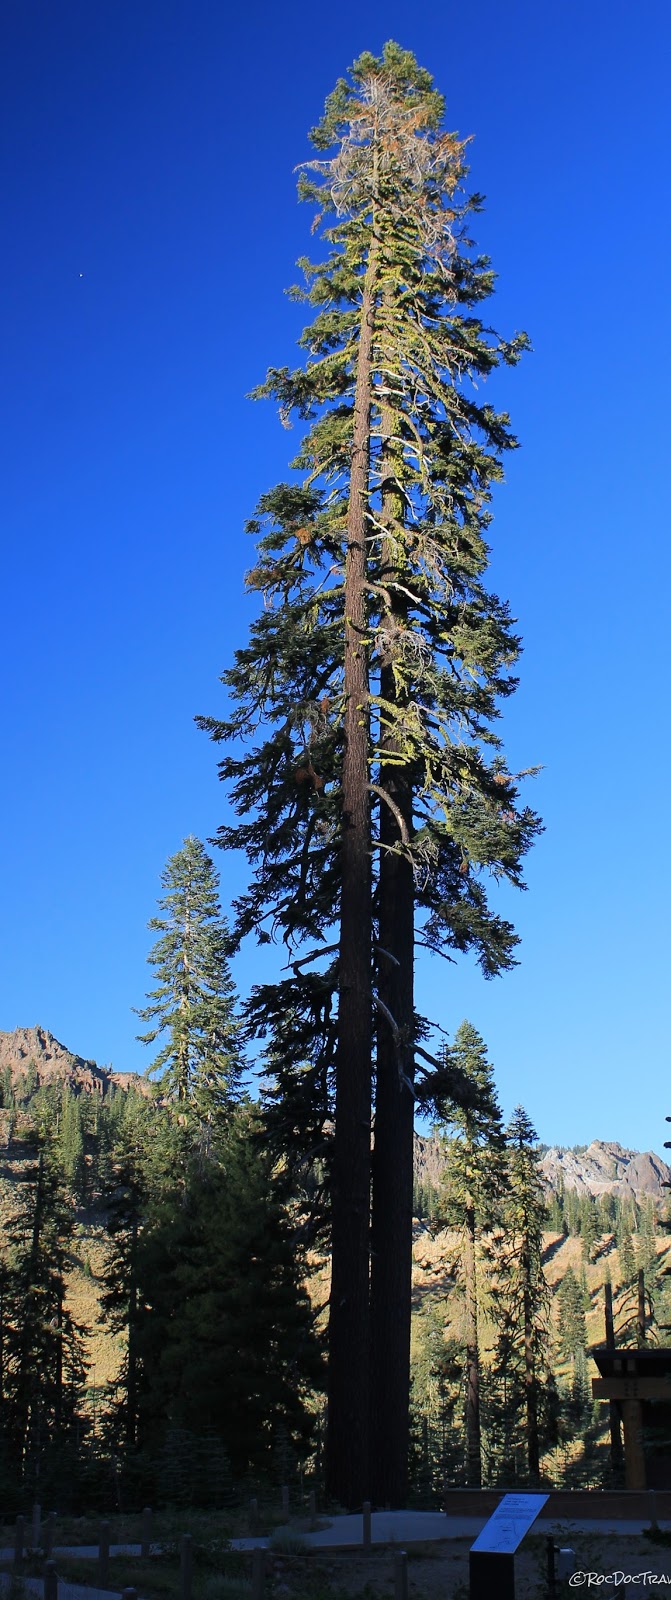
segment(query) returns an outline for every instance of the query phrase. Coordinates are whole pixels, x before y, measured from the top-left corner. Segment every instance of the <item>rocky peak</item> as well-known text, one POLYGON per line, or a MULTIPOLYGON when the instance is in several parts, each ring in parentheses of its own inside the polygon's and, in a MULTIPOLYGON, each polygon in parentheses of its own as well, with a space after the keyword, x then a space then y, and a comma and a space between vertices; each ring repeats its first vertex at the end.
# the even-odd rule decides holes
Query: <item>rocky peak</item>
POLYGON ((35 1072, 35 1088, 54 1081, 65 1082, 76 1093, 98 1094, 103 1098, 112 1083, 126 1089, 132 1082, 142 1085, 145 1081, 134 1074, 119 1073, 73 1053, 63 1045, 47 1030, 39 1026, 29 1028, 18 1028, 10 1032, 0 1031, 0 1075, 9 1070, 12 1086, 16 1087, 35 1072))
POLYGON ((639 1152, 625 1148, 617 1142, 594 1140, 589 1146, 572 1150, 553 1147, 545 1152, 542 1159, 542 1169, 551 1188, 556 1188, 562 1179, 565 1187, 597 1197, 606 1191, 624 1198, 649 1195, 658 1201, 666 1197, 665 1184, 671 1180, 671 1170, 664 1160, 652 1152, 639 1152))
MULTIPOLYGON (((582 1193, 591 1193, 595 1198, 606 1191, 624 1198, 651 1196, 656 1202, 668 1197, 664 1185, 671 1180, 671 1169, 664 1160, 652 1152, 639 1152, 623 1147, 619 1142, 594 1140, 589 1146, 570 1149, 552 1147, 543 1153, 541 1166, 549 1190, 556 1189, 562 1181, 564 1188, 582 1193)), ((415 1177, 419 1181, 438 1188, 444 1164, 444 1159, 439 1138, 417 1134, 415 1140, 415 1177)))

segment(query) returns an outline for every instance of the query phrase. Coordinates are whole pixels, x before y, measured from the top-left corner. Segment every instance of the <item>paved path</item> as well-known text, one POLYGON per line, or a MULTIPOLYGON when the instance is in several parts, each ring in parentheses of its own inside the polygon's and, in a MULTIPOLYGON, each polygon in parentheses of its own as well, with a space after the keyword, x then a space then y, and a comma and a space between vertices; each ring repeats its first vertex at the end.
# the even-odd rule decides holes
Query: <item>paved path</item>
MULTIPOLYGON (((372 1512, 371 1519, 371 1541, 373 1545, 404 1547, 413 1543, 475 1538, 488 1520, 486 1516, 455 1516, 439 1512, 405 1511, 372 1512)), ((273 1537, 239 1538, 230 1540, 231 1548, 241 1552, 280 1545, 283 1538, 301 1540, 308 1547, 324 1551, 361 1548, 363 1540, 363 1517, 357 1514, 336 1516, 319 1529, 310 1532, 291 1525, 275 1530, 273 1537)), ((638 1537, 650 1526, 649 1521, 626 1521, 614 1519, 553 1519, 539 1518, 533 1526, 534 1533, 560 1535, 565 1538, 574 1533, 638 1537)), ((120 1600, 119 1592, 65 1583, 59 1579, 58 1600, 120 1600)), ((86 1559, 95 1560, 98 1556, 98 1545, 56 1546, 52 1558, 86 1559)), ((110 1545, 110 1556, 140 1556, 141 1546, 136 1543, 110 1545)), ((27 1594, 43 1598, 43 1579, 34 1577, 24 1577, 27 1594)), ((11 1573, 0 1573, 0 1594, 5 1594, 11 1581, 11 1573)), ((15 1552, 10 1548, 0 1549, 0 1562, 11 1563, 15 1552)), ((671 1532, 671 1522, 662 1521, 659 1527, 671 1532)), ((160 1553, 160 1545, 155 1543, 150 1546, 151 1553, 160 1553)))
MULTIPOLYGON (((68 1583, 58 1577, 58 1600, 123 1600, 119 1590, 105 1590, 95 1587, 68 1583)), ((52 1560, 61 1557, 97 1560, 99 1551, 96 1546, 84 1546, 56 1547, 52 1552, 52 1560)), ((26 1594, 44 1599, 44 1578, 20 1574, 26 1594)), ((142 1547, 138 1544, 114 1545, 110 1547, 110 1555, 140 1555, 142 1547)), ((12 1572, 0 1572, 0 1594, 7 1592, 14 1576, 12 1572)), ((14 1562, 14 1546, 0 1550, 0 1562, 14 1562)), ((150 1545, 150 1553, 160 1553, 160 1545, 150 1545)))
MULTIPOLYGON (((119 1591, 105 1591, 94 1588, 66 1583, 59 1577, 58 1584, 58 1600, 123 1600, 119 1591)), ((24 1576, 22 1580, 26 1594, 37 1597, 42 1600, 44 1596, 44 1578, 24 1576)), ((13 1573, 1 1573, 0 1578, 0 1594, 8 1593, 13 1579, 13 1573)))
MULTIPOLYGON (((396 1511, 371 1513, 371 1542, 376 1545, 397 1545, 403 1547, 410 1543, 455 1539, 474 1539, 489 1519, 485 1516, 458 1517, 439 1512, 396 1511)), ((275 1530, 274 1539, 300 1537, 308 1546, 324 1550, 361 1547, 363 1538, 363 1520, 361 1515, 344 1515, 332 1519, 327 1526, 313 1532, 302 1532, 290 1526, 275 1530)), ((539 1518, 532 1528, 535 1533, 588 1533, 638 1536, 650 1525, 648 1521, 619 1521, 615 1519, 585 1519, 579 1520, 539 1518)), ((272 1546, 273 1539, 263 1538, 231 1539, 231 1547, 241 1551, 272 1546)), ((671 1522, 661 1522, 660 1527, 671 1531, 671 1522)))
MULTIPOLYGON (((86 1559, 98 1559, 99 1547, 94 1545, 58 1546, 52 1552, 52 1558, 62 1557, 86 1559)), ((110 1546, 110 1556, 120 1556, 124 1555, 141 1556, 141 1546, 139 1542, 135 1544, 118 1544, 110 1546)), ((14 1562, 14 1546, 0 1549, 0 1563, 14 1562)), ((150 1547, 150 1553, 159 1554, 162 1547, 157 1543, 153 1543, 150 1547)), ((26 1547, 30 1550, 30 1544, 27 1540, 26 1547)))

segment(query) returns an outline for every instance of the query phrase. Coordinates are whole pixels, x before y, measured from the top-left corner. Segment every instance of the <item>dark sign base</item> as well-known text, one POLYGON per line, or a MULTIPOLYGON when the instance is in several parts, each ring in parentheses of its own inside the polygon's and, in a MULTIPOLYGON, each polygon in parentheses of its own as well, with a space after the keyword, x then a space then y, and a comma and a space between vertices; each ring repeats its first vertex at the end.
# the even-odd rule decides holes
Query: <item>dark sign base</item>
POLYGON ((470 1600, 515 1600, 514 1555, 509 1553, 478 1552, 471 1550, 469 1558, 470 1600))

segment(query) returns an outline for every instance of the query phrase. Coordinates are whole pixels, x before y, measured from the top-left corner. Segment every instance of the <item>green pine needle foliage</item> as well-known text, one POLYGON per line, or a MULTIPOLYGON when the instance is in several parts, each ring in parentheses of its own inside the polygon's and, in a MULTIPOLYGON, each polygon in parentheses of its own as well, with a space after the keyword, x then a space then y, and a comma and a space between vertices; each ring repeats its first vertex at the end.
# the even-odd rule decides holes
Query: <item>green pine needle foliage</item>
POLYGON ((170 858, 161 877, 163 893, 159 901, 160 915, 152 918, 148 927, 160 935, 148 958, 159 982, 137 1014, 151 1025, 140 1041, 161 1046, 147 1071, 164 1095, 179 1101, 201 1124, 210 1124, 218 1109, 233 1099, 242 1071, 240 1028, 234 1012, 235 992, 228 962, 228 931, 220 909, 218 877, 201 841, 189 835, 180 851, 170 858))
POLYGON ((504 757, 497 728, 501 705, 514 690, 520 643, 508 606, 486 586, 493 487, 502 481, 504 456, 517 445, 507 415, 486 399, 486 381, 500 366, 513 366, 529 343, 525 333, 507 337, 494 333, 481 313, 495 285, 492 267, 474 246, 470 231, 481 197, 467 192, 466 142, 443 128, 443 99, 410 53, 391 42, 379 58, 365 52, 337 85, 311 138, 318 154, 300 172, 299 195, 315 206, 321 249, 315 261, 301 261, 303 281, 291 291, 311 317, 300 340, 305 359, 295 369, 271 367, 254 394, 276 400, 284 424, 306 423, 286 480, 264 494, 248 527, 258 551, 246 582, 260 603, 247 640, 223 675, 229 707, 224 718, 197 718, 221 750, 220 772, 235 816, 219 829, 218 844, 246 853, 250 882, 236 902, 232 939, 282 940, 293 962, 288 978, 255 991, 249 1011, 250 1031, 270 1037, 269 1074, 278 1073, 274 1112, 283 1139, 324 1155, 318 1132, 327 1118, 337 1025, 338 964, 330 959, 339 917, 344 697, 344 589, 354 405, 364 280, 373 284, 372 381, 366 501, 366 620, 362 635, 370 686, 367 706, 374 897, 382 848, 407 854, 414 868, 417 942, 445 956, 472 950, 488 977, 515 964, 516 934, 488 900, 492 880, 523 887, 522 860, 540 827, 504 757), (394 762, 412 787, 411 828, 392 847, 380 843, 380 810, 394 804, 382 781, 394 762))

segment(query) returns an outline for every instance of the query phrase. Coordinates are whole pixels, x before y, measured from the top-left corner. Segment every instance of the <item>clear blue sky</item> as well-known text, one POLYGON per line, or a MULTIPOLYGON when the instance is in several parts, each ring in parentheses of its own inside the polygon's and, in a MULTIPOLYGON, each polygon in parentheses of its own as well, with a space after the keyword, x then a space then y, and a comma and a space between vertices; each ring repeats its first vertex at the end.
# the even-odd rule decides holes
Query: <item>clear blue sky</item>
MULTIPOLYGON (((244 399, 267 365, 293 361, 299 314, 282 293, 308 243, 309 211, 296 205, 294 169, 333 82, 359 52, 393 38, 413 49, 447 96, 449 126, 471 135, 472 183, 488 196, 478 233, 500 276, 491 316, 501 330, 528 329, 535 351, 500 389, 522 444, 495 505, 493 582, 510 599, 525 641, 521 688, 504 716, 510 761, 544 764, 532 796, 547 825, 528 868, 529 892, 511 906, 523 941, 518 971, 487 985, 470 962, 420 965, 419 1000, 451 1032, 466 1014, 486 1036, 507 1113, 521 1099, 547 1142, 605 1137, 659 1149, 671 1107, 669 1060, 668 638, 669 62, 671 15, 664 1, 585 0, 404 4, 398 2, 226 6, 218 0, 4 0, 0 46, 3 224, 2 489, 2 884, 0 1028, 42 1023, 73 1049, 126 1070, 146 1065, 130 1006, 142 1003, 159 870, 187 833, 213 835, 223 814, 214 747, 193 727, 193 715, 223 710, 218 678, 252 615, 241 584, 252 553, 242 527, 260 492, 284 475, 291 446, 272 409, 244 399)), ((261 969, 252 951, 235 968, 243 993, 261 969)), ((241 879, 223 858, 225 900, 241 879)))

